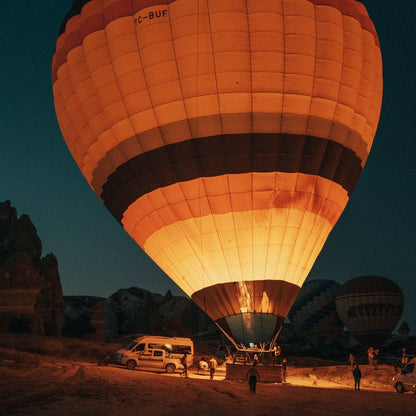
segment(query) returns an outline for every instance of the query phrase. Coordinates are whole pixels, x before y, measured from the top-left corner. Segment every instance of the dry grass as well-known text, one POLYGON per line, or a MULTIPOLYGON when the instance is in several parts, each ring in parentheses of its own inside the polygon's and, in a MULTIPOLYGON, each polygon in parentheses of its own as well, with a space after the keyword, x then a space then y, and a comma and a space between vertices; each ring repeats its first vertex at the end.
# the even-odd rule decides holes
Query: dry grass
POLYGON ((110 355, 114 355, 116 351, 123 347, 123 344, 117 343, 109 343, 83 340, 61 337, 60 338, 41 336, 36 336, 23 334, 21 335, 11 335, 0 337, 0 353, 2 357, 12 360, 17 359, 21 356, 21 352, 74 360, 79 361, 84 361, 97 362, 98 359, 110 355))

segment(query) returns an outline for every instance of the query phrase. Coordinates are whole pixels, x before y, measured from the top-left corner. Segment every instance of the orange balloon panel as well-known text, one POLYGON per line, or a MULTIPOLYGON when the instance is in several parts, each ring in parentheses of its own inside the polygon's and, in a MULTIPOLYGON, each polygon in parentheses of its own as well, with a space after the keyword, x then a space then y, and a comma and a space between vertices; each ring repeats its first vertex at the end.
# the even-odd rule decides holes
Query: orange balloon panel
POLYGON ((377 35, 362 3, 352 0, 83 0, 74 2, 63 23, 52 64, 53 89, 58 120, 69 149, 92 188, 135 240, 200 306, 227 330, 232 330, 240 340, 263 340, 270 337, 287 313, 327 236, 343 210, 365 164, 376 131, 382 98, 382 62, 377 35), (217 303, 227 304, 219 313, 217 303))

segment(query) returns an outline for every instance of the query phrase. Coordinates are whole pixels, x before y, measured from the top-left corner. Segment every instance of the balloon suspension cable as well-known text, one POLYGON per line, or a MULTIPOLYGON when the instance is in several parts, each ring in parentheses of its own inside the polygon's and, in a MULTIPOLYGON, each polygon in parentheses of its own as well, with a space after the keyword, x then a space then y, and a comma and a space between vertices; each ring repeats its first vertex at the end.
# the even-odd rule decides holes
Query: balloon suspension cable
POLYGON ((216 321, 213 322, 216 324, 216 325, 221 331, 228 339, 233 345, 238 351, 239 348, 237 344, 233 339, 233 338, 226 333, 216 321))
POLYGON ((273 348, 280 333, 283 327, 283 324, 275 335, 270 343, 270 347, 268 348, 272 349, 273 348))

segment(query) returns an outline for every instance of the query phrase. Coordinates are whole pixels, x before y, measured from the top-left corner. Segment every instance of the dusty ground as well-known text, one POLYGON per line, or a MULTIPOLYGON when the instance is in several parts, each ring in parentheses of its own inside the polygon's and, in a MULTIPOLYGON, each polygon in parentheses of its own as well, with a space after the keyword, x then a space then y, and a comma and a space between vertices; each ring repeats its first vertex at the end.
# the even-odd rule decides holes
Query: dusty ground
POLYGON ((178 376, 139 371, 129 371, 117 366, 99 367, 93 363, 65 359, 37 354, 16 352, 0 348, 0 415, 60 416, 97 415, 101 416, 146 415, 210 415, 251 415, 255 416, 322 415, 405 416, 415 415, 416 395, 408 393, 400 395, 394 392, 388 382, 391 377, 391 368, 386 366, 376 371, 363 366, 363 392, 354 392, 351 388, 351 374, 348 366, 309 368, 289 368, 288 385, 259 385, 256 396, 249 396, 247 384, 223 380, 223 374, 219 371, 215 380, 210 382, 207 375, 191 374, 191 378, 187 380, 178 376), (316 375, 317 387, 312 387, 316 375))

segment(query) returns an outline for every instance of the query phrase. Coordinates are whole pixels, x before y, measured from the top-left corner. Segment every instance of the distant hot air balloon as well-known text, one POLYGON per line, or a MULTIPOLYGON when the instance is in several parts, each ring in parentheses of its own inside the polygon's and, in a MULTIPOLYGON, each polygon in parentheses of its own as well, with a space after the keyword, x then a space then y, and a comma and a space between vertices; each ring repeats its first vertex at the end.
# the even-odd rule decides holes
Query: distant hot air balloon
POLYGON ((315 347, 331 345, 341 333, 344 326, 337 313, 335 305, 335 300, 340 284, 332 280, 318 279, 309 281, 302 287, 288 315, 288 317, 296 329, 312 341, 315 347))
POLYGON ((377 35, 363 3, 351 0, 75 0, 65 19, 57 41, 52 68, 53 90, 57 117, 65 140, 76 162, 92 188, 128 233, 161 268, 216 322, 240 343, 269 341, 280 327, 328 235, 340 216, 356 184, 367 159, 377 127, 382 97, 382 62, 377 35))
POLYGON ((347 281, 340 289, 336 299, 336 309, 343 323, 354 337, 364 346, 382 346, 385 341, 389 336, 399 321, 402 315, 404 305, 404 301, 402 292, 398 285, 390 279, 379 276, 362 276, 347 281))

